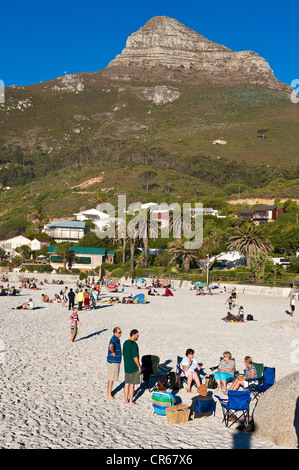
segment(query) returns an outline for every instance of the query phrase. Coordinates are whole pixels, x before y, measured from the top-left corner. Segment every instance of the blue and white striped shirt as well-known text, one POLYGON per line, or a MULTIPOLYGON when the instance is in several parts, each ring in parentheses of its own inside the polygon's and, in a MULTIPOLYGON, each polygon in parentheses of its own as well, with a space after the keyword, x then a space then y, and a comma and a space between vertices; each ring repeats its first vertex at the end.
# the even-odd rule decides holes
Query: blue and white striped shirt
POLYGON ((113 335, 109 343, 108 347, 108 351, 107 362, 110 363, 121 363, 122 355, 120 340, 120 339, 113 335), (115 356, 113 356, 109 346, 111 345, 109 344, 113 344, 114 348, 115 356))

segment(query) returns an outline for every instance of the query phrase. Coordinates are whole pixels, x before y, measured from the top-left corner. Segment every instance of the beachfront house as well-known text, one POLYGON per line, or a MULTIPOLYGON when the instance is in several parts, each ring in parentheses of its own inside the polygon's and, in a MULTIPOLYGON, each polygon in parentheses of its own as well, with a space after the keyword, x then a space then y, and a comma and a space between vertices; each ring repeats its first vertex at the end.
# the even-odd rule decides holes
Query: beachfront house
POLYGON ((26 237, 22 235, 16 235, 18 236, 10 237, 6 238, 2 240, 0 240, 0 247, 4 249, 5 253, 8 258, 12 258, 20 255, 19 254, 19 253, 15 251, 17 247, 18 248, 24 245, 27 245, 30 249, 31 247, 31 240, 26 237))
POLYGON ((65 242, 78 242, 89 230, 84 221, 57 221, 44 226, 44 232, 48 235, 58 243, 65 242))
POLYGON ((124 221, 124 219, 110 216, 106 213, 96 209, 88 209, 78 213, 73 214, 77 220, 82 222, 88 220, 92 221, 96 228, 90 230, 92 231, 98 231, 100 232, 112 225, 114 227, 124 221))
MULTIPOLYGON (((72 268, 80 269, 80 271, 87 271, 101 266, 104 262, 107 263, 113 264, 115 255, 115 251, 108 251, 104 248, 84 247, 72 246, 69 248, 75 252, 75 258, 73 263, 72 268)), ((63 260, 56 253, 56 245, 50 245, 48 251, 49 260, 52 268, 56 270, 63 267, 63 260)))
POLYGON ((207 208, 201 207, 203 208, 191 208, 190 210, 191 216, 204 215, 210 215, 214 216, 218 218, 225 218, 226 216, 219 215, 219 211, 212 208, 207 208))
POLYGON ((229 269, 234 269, 240 266, 246 266, 247 262, 246 259, 243 254, 237 251, 234 252, 230 251, 228 252, 223 252, 216 256, 210 258, 210 262, 214 262, 212 269, 216 270, 229 269))
POLYGON ((261 225, 267 223, 274 222, 281 214, 285 212, 285 208, 272 205, 267 206, 263 205, 264 206, 259 206, 253 209, 242 209, 237 212, 237 216, 245 219, 250 220, 256 225, 261 225))
POLYGON ((50 245, 51 242, 49 240, 40 238, 34 238, 31 242, 31 249, 32 251, 36 251, 40 250, 43 246, 48 245, 50 245))

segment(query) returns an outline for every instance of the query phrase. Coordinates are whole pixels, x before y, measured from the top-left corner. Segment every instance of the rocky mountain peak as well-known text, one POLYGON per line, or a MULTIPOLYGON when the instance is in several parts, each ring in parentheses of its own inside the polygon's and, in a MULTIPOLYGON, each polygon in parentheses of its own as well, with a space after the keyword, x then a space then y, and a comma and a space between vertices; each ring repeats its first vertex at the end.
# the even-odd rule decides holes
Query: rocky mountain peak
POLYGON ((274 76, 269 64, 255 52, 247 51, 234 52, 223 45, 212 42, 175 19, 164 16, 159 16, 150 19, 145 25, 128 37, 125 49, 110 62, 106 70, 125 67, 128 73, 128 68, 150 70, 160 66, 170 69, 179 70, 187 73, 191 72, 195 74, 197 79, 225 83, 244 83, 248 82, 266 85, 273 88, 278 88, 282 85, 274 76))

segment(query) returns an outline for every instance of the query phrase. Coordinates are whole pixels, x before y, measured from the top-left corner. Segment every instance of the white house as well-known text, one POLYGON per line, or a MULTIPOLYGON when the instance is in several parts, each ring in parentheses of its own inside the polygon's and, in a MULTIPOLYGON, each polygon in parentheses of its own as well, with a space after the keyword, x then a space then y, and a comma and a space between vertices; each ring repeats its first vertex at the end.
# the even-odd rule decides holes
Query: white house
POLYGON ((78 213, 72 214, 76 217, 78 221, 94 220, 95 219, 105 220, 109 219, 109 215, 107 213, 100 211, 96 209, 90 209, 78 213))
POLYGON ((48 245, 50 245, 50 241, 46 239, 36 238, 31 241, 31 250, 34 251, 40 250, 43 246, 48 245))
POLYGON ((26 237, 22 235, 17 235, 19 236, 9 237, 5 239, 1 240, 0 241, 0 245, 5 251, 7 256, 11 258, 12 258, 18 255, 18 254, 15 250, 20 247, 24 245, 26 245, 31 248, 31 240, 26 237))
POLYGON ((95 230, 91 229, 91 231, 101 231, 105 230, 108 226, 113 225, 114 227, 124 221, 122 218, 112 217, 108 214, 104 212, 100 211, 96 209, 90 209, 88 210, 73 214, 77 219, 77 220, 82 222, 87 220, 91 220, 95 226, 95 230))
POLYGON ((215 256, 210 258, 210 262, 214 262, 215 261, 219 263, 220 263, 222 269, 230 269, 234 268, 238 266, 245 266, 246 264, 246 259, 243 254, 237 251, 233 252, 229 251, 230 252, 222 253, 215 257, 215 256))
POLYGON ((87 227, 85 222, 77 221, 58 221, 44 226, 44 232, 56 241, 57 243, 62 242, 78 242, 88 231, 87 227))

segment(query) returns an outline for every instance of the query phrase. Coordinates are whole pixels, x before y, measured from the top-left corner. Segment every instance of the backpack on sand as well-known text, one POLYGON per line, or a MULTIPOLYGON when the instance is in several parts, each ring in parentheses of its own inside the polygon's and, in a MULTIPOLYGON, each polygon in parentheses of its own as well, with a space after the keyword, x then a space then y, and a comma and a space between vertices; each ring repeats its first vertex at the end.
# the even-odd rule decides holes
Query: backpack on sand
POLYGON ((208 389, 216 389, 217 387, 217 383, 214 377, 214 374, 209 374, 205 379, 205 383, 208 389))
POLYGON ((182 388, 183 388, 183 386, 180 379, 179 375, 175 372, 173 372, 173 371, 169 373, 169 384, 170 388, 174 390, 178 390, 182 388))

